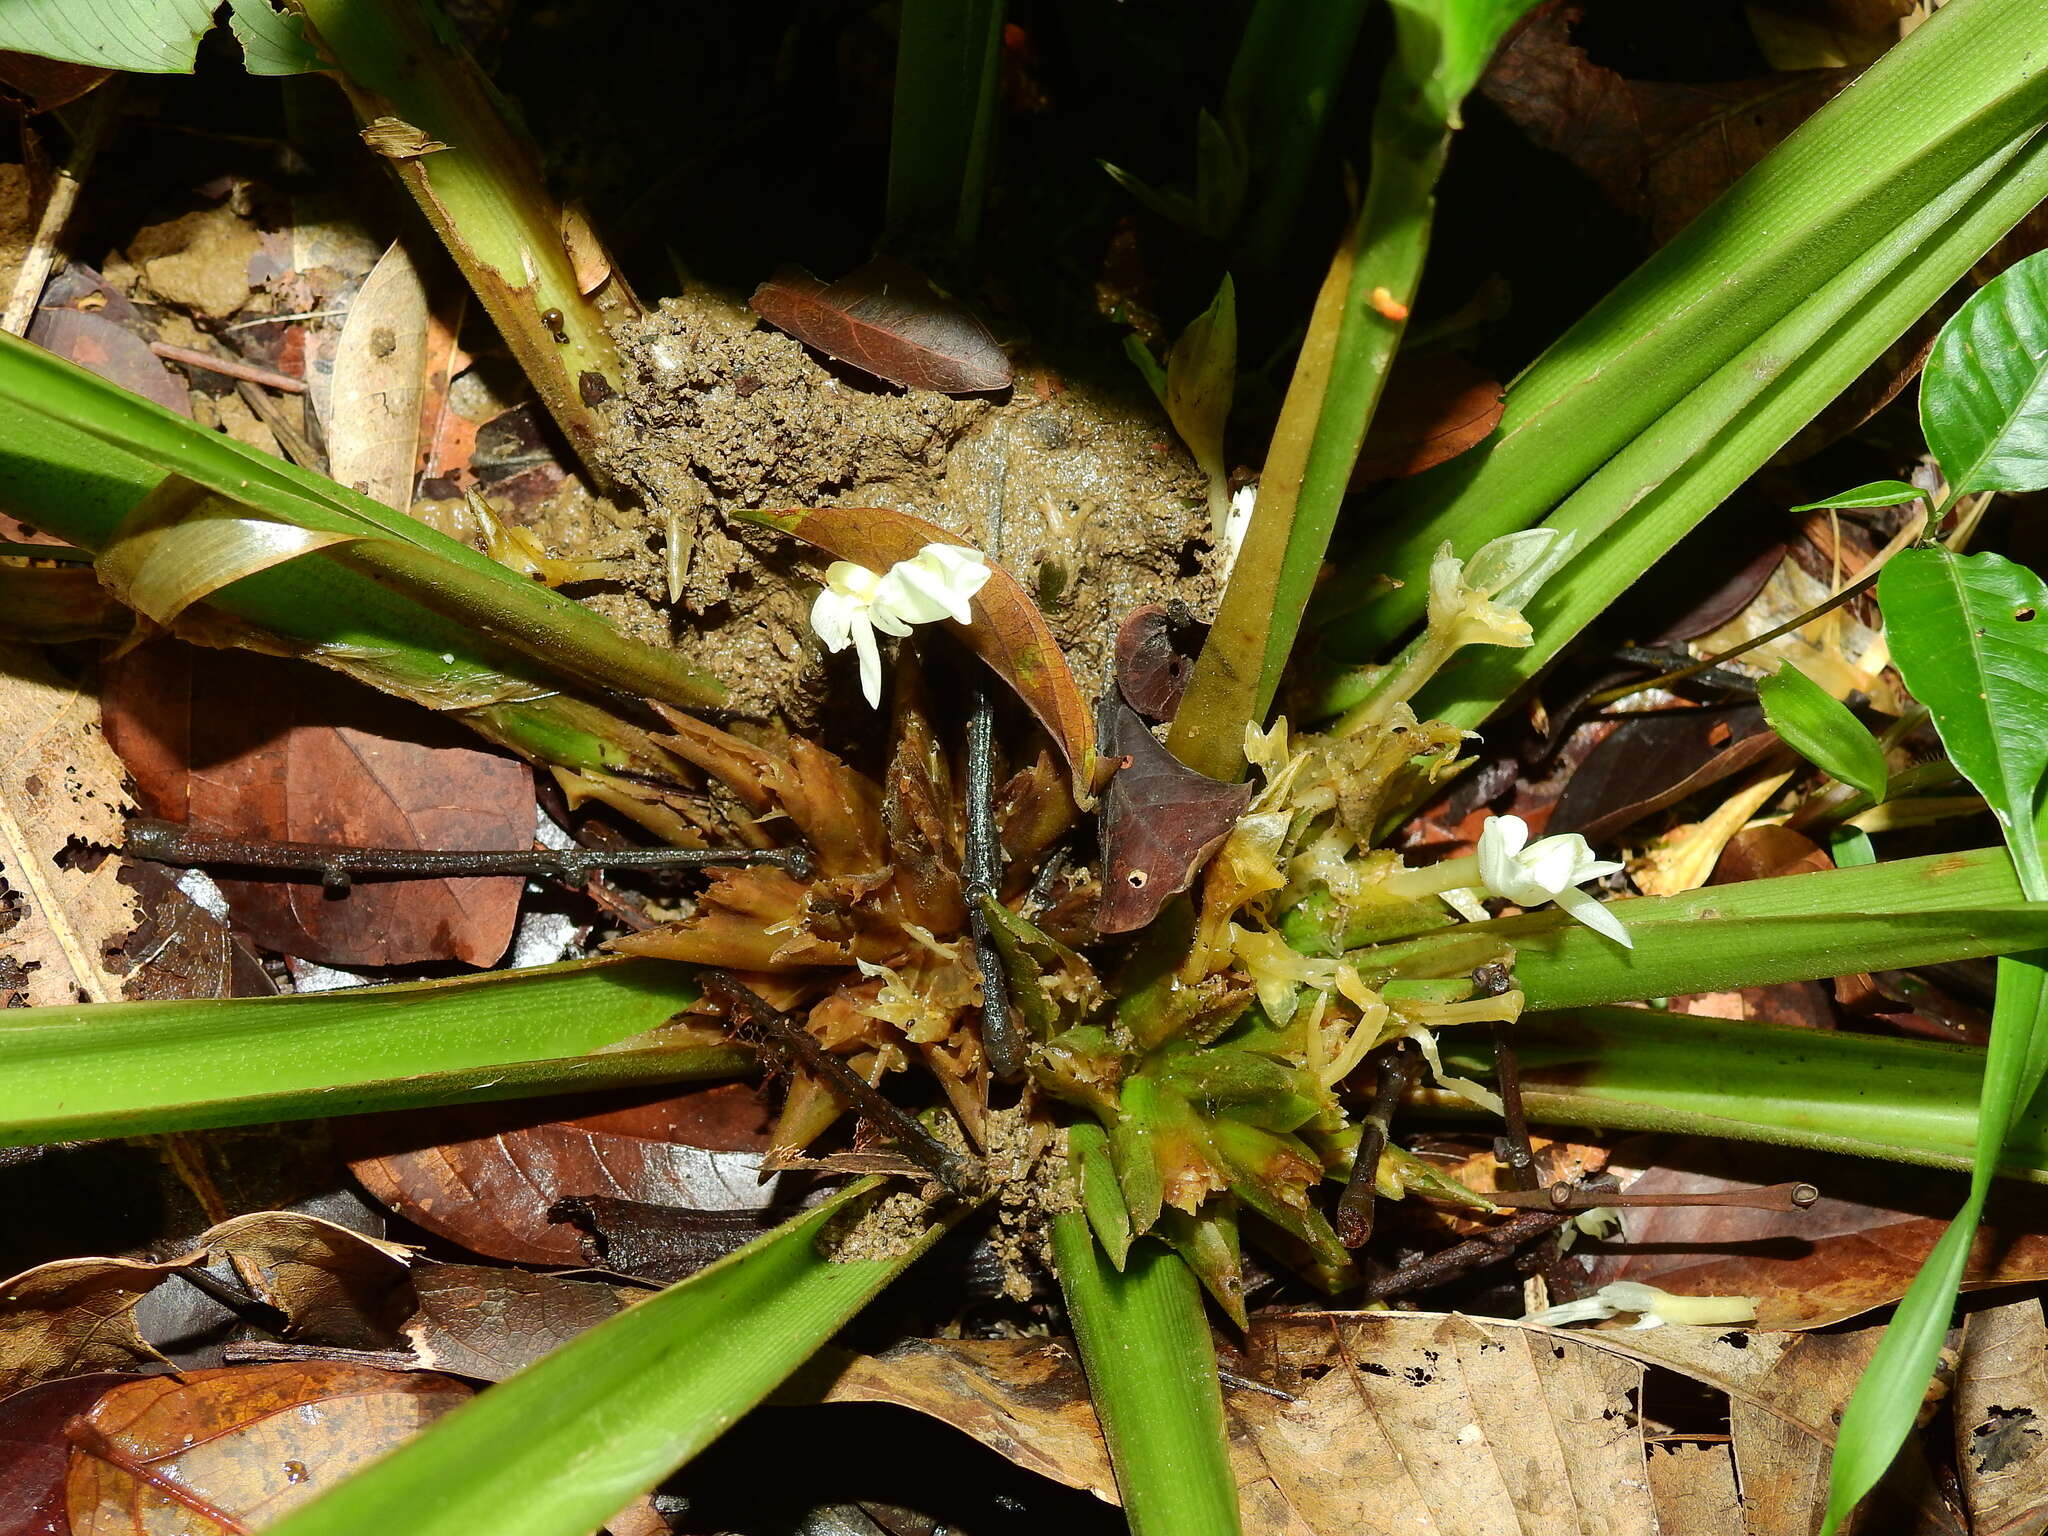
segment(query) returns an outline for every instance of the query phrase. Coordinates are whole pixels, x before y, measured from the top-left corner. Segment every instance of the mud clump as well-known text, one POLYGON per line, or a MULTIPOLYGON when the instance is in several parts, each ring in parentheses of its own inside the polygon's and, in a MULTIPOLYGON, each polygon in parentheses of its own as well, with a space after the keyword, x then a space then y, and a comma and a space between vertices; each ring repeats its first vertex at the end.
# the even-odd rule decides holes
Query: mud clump
POLYGON ((1099 679, 1120 618, 1134 606, 1177 598, 1206 614, 1217 597, 1203 479, 1147 396, 1097 390, 1027 366, 1004 398, 958 398, 898 390, 825 362, 724 296, 695 291, 625 325, 620 334, 628 387, 610 406, 610 473, 643 497, 650 535, 642 565, 625 579, 643 614, 614 614, 642 636, 664 623, 677 650, 728 684, 736 714, 812 726, 824 699, 827 660, 805 620, 823 562, 788 538, 734 520, 733 511, 817 505, 878 506, 916 514, 993 553, 1036 595, 1085 688, 1099 679))

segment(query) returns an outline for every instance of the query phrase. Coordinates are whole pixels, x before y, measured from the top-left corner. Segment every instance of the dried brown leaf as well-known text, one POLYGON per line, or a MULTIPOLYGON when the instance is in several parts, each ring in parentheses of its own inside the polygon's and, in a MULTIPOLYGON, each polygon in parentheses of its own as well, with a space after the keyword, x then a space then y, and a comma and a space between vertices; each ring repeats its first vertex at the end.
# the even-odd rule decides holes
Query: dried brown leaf
POLYGON ((403 1330, 422 1366, 478 1380, 500 1382, 587 1329, 615 1315, 625 1305, 620 1292, 608 1285, 510 1269, 456 1264, 421 1263, 411 1276, 418 1304, 403 1330))
MULTIPOLYGON (((149 814, 225 836, 367 847, 521 849, 533 845, 531 770, 519 761, 478 748, 461 729, 324 670, 241 652, 199 652, 161 640, 134 650, 109 669, 104 692, 108 731, 149 814)), ((238 924, 266 949, 332 965, 381 966, 454 959, 481 966, 497 962, 509 941, 523 884, 516 876, 467 879, 364 881, 339 898, 327 896, 316 879, 218 880, 238 924)))
POLYGON ((747 1088, 724 1087, 658 1098, 615 1094, 367 1117, 345 1123, 340 1136, 352 1170, 372 1196, 420 1225, 478 1254, 520 1263, 572 1266, 586 1262, 575 1229, 550 1220, 551 1209, 565 1197, 598 1195, 704 1209, 746 1209, 770 1203, 776 1184, 756 1177, 768 1140, 760 1103, 747 1088))
MULTIPOLYGON (((554 1220, 574 1225, 587 1265, 607 1272, 665 1284, 675 1282, 727 1256, 785 1220, 788 1212, 771 1207, 704 1210, 604 1197, 575 1197, 557 1202, 551 1213, 554 1220)), ((907 1173, 919 1177, 924 1169, 898 1156, 889 1156, 887 1168, 847 1166, 845 1159, 861 1160, 865 1154, 843 1153, 835 1159, 809 1160, 772 1151, 762 1162, 763 1170, 828 1166, 834 1171, 907 1173)))
POLYGON ((30 341, 188 419, 193 416, 190 395, 185 383, 152 351, 148 339, 135 327, 122 325, 105 313, 66 307, 40 307, 27 332, 30 341))
POLYGON ((389 1345, 412 1303, 407 1281, 411 1251, 306 1214, 270 1210, 234 1218, 209 1230, 198 1240, 207 1253, 234 1259, 239 1274, 260 1288, 266 1300, 284 1312, 290 1323, 285 1338, 341 1348, 375 1349, 389 1345))
POLYGON ((172 1274, 199 1263, 200 1254, 159 1263, 112 1258, 71 1259, 37 1266, 0 1283, 0 1394, 58 1378, 104 1369, 130 1369, 159 1361, 137 1331, 132 1314, 136 1302, 172 1274))
POLYGON ((71 1432, 73 1451, 67 1477, 67 1500, 72 1536, 152 1536, 235 1528, 209 1516, 218 1511, 244 1530, 274 1523, 404 1441, 470 1396, 467 1385, 431 1373, 399 1373, 333 1361, 242 1366, 133 1381, 107 1391, 71 1432))
POLYGON ((1592 843, 1606 842, 1631 825, 1763 760, 1781 747, 1757 705, 1745 705, 1726 710, 1684 708, 1629 714, 1586 757, 1557 800, 1547 827, 1554 832, 1579 831, 1592 843))
POLYGON ((6 722, 7 742, 0 750, 0 1007, 118 1000, 122 981, 109 961, 139 917, 133 891, 119 882, 117 861, 91 856, 91 849, 118 846, 126 801, 122 767, 100 731, 97 702, 62 678, 37 652, 0 646, 0 719, 6 722))
POLYGON ((1383 404, 1375 414, 1352 477, 1352 484, 1414 476, 1456 457, 1483 442, 1498 422, 1505 406, 1502 384, 1455 353, 1434 349, 1412 357, 1405 354, 1396 361, 1383 404))
POLYGON ((1173 896, 1187 889, 1251 801, 1251 784, 1226 784, 1197 772, 1167 752, 1136 712, 1120 699, 1111 702, 1110 753, 1116 767, 1102 798, 1099 820, 1104 862, 1103 897, 1096 924, 1102 934, 1133 932, 1149 923, 1173 896))
POLYGON ((422 417, 421 404, 425 387, 429 305, 424 283, 402 240, 391 244, 353 298, 335 352, 331 382, 331 404, 324 416, 330 478, 402 511, 410 507, 422 417))
POLYGON ((1966 1321, 1954 1392, 1955 1458, 1973 1536, 2014 1536, 2041 1531, 2048 1522, 2048 1333, 2039 1296, 1973 1311, 1966 1321))
POLYGON ((1732 1444, 1678 1441, 1648 1448, 1646 1466, 1659 1536, 1745 1536, 1741 1497, 1737 1487, 1732 1444))
POLYGON ((996 391, 1009 387, 1014 375, 1008 359, 986 328, 969 310, 940 296, 922 276, 897 263, 879 259, 829 286, 799 267, 784 267, 754 291, 748 306, 779 329, 823 353, 901 387, 956 394, 996 391))
POLYGON ((1171 721, 1191 676, 1200 638, 1192 624, 1177 626, 1189 632, 1180 636, 1167 608, 1154 603, 1133 611, 1120 627, 1115 648, 1115 670, 1118 688, 1125 702, 1150 722, 1171 721))
MULTIPOLYGON (((974 622, 966 626, 945 623, 1017 692, 1053 737, 1082 787, 1092 788, 1096 775, 1094 722, 1055 637, 1035 603, 1008 571, 991 561, 992 575, 973 601, 974 622)), ((958 537, 934 524, 894 509, 825 507, 739 514, 795 536, 839 558, 879 571, 917 555, 927 543, 958 544, 958 537)))

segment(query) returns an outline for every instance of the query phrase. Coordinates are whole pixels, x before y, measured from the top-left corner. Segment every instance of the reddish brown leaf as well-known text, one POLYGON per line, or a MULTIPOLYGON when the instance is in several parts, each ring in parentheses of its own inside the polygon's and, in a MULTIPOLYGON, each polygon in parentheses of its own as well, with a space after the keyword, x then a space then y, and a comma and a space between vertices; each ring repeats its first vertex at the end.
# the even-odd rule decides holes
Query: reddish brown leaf
POLYGON ((751 1090, 734 1085, 653 1099, 614 1094, 369 1117, 342 1123, 339 1136, 353 1172, 372 1196, 425 1228, 478 1254, 521 1263, 568 1266, 585 1262, 575 1229, 550 1220, 550 1209, 564 1197, 597 1195, 693 1208, 738 1209, 768 1204, 775 1186, 756 1177, 769 1138, 762 1106, 751 1090))
POLYGON ((68 308, 45 308, 38 309, 28 331, 28 339, 104 378, 190 419, 192 412, 187 386, 153 353, 145 339, 103 314, 68 308))
POLYGON ((188 1372, 179 1377, 151 1377, 113 1387, 72 1427, 67 1499, 73 1536, 139 1536, 155 1531, 252 1530, 275 1523, 410 1437, 470 1396, 472 1389, 447 1377, 328 1362, 296 1362, 188 1372))
MULTIPOLYGON (((111 665, 102 699, 107 735, 136 780, 138 798, 149 814, 234 838, 405 848, 522 849, 531 847, 534 817, 530 771, 523 763, 475 746, 460 728, 321 669, 241 652, 200 652, 162 640, 139 648, 111 665)), ((218 880, 237 923, 265 948, 328 964, 378 966, 455 959, 483 967, 498 961, 512 935, 522 883, 516 876, 475 879, 364 881, 340 897, 328 897, 316 880, 218 880)))
MULTIPOLYGON (((973 601, 974 622, 964 627, 943 621, 1020 695, 1059 745, 1079 783, 1092 787, 1097 772, 1093 719, 1056 640, 1039 609, 1010 573, 992 561, 992 576, 973 601)), ((928 543, 960 544, 959 537, 921 518, 892 509, 824 507, 738 514, 799 538, 839 558, 879 571, 913 557, 928 543)))
POLYGON ((0 51, 0 98, 21 115, 50 111, 79 99, 106 80, 113 71, 10 51, 0 51))
POLYGON ((1112 702, 1110 749, 1118 766, 1103 796, 1099 819, 1104 861, 1103 895, 1097 926, 1102 934, 1128 933, 1148 924, 1171 897, 1188 888, 1248 805, 1253 786, 1215 781, 1182 763, 1159 744, 1138 714, 1120 699, 1112 702))
POLYGON ((1456 354, 1437 349, 1398 359, 1381 407, 1376 413, 1352 477, 1353 485, 1417 475, 1476 447, 1492 432, 1504 409, 1501 383, 1456 354))
POLYGON ((68 1419, 89 1409, 104 1391, 131 1378, 112 1373, 98 1373, 50 1382, 0 1399, 0 1536, 71 1536, 64 1510, 64 1482, 71 1447, 62 1432, 68 1419))
POLYGON ((1631 714, 1588 755, 1559 798, 1549 824, 1551 831, 1579 831, 1592 843, 1604 842, 1634 823, 1748 767, 1781 748, 1758 706, 1747 705, 1728 710, 1682 709, 1631 714))
POLYGON ((1132 612, 1121 627, 1115 646, 1115 667, 1118 689, 1126 703, 1151 722, 1166 722, 1174 716, 1193 670, 1200 639, 1192 623, 1177 627, 1165 606, 1151 603, 1132 612))
MULTIPOLYGON (((1712 1193, 1803 1178, 1819 1186, 1824 1197, 1809 1210, 1780 1212, 1716 1206, 1627 1208, 1624 1236, 1591 1263, 1590 1287, 1620 1280, 1640 1280, 1679 1294, 1749 1295, 1757 1298, 1760 1329, 1801 1329, 1827 1326, 1898 1300, 1940 1236, 1961 1197, 1961 1178, 1897 1169, 1845 1157, 1803 1156, 1791 1163, 1783 1151, 1740 1144, 1687 1141, 1671 1145, 1656 1165, 1627 1185, 1629 1193, 1712 1193)), ((1995 1199, 1966 1270, 1966 1289, 2048 1279, 2048 1240, 2028 1214, 2029 1193, 2007 1193, 1995 1199)))
POLYGON ((212 1257, 233 1259, 237 1270, 289 1319, 287 1338, 334 1347, 375 1349, 390 1345, 410 1307, 409 1250, 314 1217, 290 1211, 259 1211, 222 1222, 201 1236, 200 1243, 212 1257))
POLYGON ((836 359, 902 387, 957 394, 1002 390, 1010 386, 1014 371, 999 345, 972 312, 938 295, 922 276, 896 263, 878 259, 830 286, 798 267, 785 267, 755 291, 748 304, 757 314, 798 340, 836 359))

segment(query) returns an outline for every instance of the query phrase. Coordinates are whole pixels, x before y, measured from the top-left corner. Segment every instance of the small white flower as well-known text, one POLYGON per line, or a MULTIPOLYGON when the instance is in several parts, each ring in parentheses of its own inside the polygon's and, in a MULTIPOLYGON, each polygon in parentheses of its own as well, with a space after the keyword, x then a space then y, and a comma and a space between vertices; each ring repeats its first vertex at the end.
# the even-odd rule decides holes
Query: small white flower
MULTIPOLYGON (((1633 943, 1619 919, 1595 897, 1576 888, 1581 884, 1622 870, 1622 863, 1596 859, 1583 836, 1575 833, 1550 836, 1528 844, 1528 826, 1521 818, 1512 815, 1489 817, 1482 830, 1477 849, 1477 867, 1486 892, 1528 909, 1554 901, 1575 919, 1623 946, 1633 948, 1633 943)), ((1443 893, 1448 902, 1469 917, 1473 893, 1469 890, 1443 893)))
POLYGON ((829 652, 838 653, 851 645, 857 650, 862 690, 870 705, 879 708, 881 675, 877 633, 900 637, 910 635, 912 625, 950 618, 963 624, 972 621, 971 601, 992 575, 985 557, 977 550, 935 543, 925 545, 915 557, 894 563, 884 574, 850 561, 837 561, 828 566, 825 585, 814 600, 810 624, 829 652))

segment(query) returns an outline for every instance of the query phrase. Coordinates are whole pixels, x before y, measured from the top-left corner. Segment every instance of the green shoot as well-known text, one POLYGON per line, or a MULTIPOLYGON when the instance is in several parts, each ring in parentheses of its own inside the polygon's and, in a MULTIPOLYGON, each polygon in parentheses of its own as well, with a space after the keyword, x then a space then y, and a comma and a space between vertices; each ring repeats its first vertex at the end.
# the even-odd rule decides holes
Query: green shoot
POLYGON ((1876 805, 1885 799, 1890 776, 1881 745, 1846 706, 1788 661, 1759 685, 1759 694, 1769 724, 1788 745, 1839 781, 1860 790, 1876 805))

